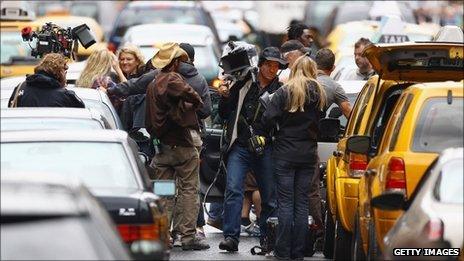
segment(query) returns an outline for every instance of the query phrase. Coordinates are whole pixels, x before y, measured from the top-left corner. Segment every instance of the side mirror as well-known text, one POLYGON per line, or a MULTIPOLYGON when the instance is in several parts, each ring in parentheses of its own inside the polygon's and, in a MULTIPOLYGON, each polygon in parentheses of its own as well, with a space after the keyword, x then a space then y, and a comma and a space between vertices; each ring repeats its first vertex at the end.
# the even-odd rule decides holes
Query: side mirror
POLYGON ((372 198, 371 203, 372 207, 374 207, 383 210, 405 210, 407 205, 405 196, 401 193, 397 192, 393 192, 389 193, 386 193, 372 198))
POLYGON ((341 115, 342 117, 342 112, 340 108, 337 106, 336 106, 332 108, 329 113, 328 117, 331 118, 336 118, 336 119, 340 117, 341 115))
POLYGON ((146 165, 148 163, 149 159, 149 158, 146 154, 142 152, 138 152, 139 157, 143 164, 146 165))
POLYGON ((369 152, 370 148, 371 140, 369 136, 359 135, 348 137, 346 147, 349 152, 359 153, 360 154, 366 154, 369 152))
POLYGON ((340 121, 339 119, 329 118, 324 118, 320 120, 319 125, 319 134, 318 141, 321 142, 337 142, 339 137, 340 129, 340 121))
POLYGON ((170 197, 175 195, 176 193, 176 189, 175 180, 154 180, 153 183, 153 193, 159 196, 170 197))

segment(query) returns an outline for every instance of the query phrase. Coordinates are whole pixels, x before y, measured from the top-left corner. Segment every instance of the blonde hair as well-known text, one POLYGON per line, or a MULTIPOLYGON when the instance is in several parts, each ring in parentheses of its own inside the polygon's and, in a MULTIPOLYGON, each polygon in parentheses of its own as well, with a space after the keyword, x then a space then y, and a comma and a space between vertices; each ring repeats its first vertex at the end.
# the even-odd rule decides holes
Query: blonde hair
POLYGON ((136 45, 130 44, 125 44, 124 46, 119 49, 118 50, 116 55, 119 61, 121 53, 126 53, 134 55, 134 56, 137 61, 137 71, 142 69, 145 65, 145 59, 140 50, 136 45))
POLYGON ((76 82, 76 86, 81 87, 87 88, 91 88, 93 84, 96 79, 103 76, 107 76, 111 70, 112 66, 112 62, 114 61, 115 57, 113 53, 106 49, 100 49, 92 52, 87 61, 86 65, 79 78, 76 82))
POLYGON ((307 89, 310 82, 315 83, 316 89, 315 91, 319 94, 319 99, 318 106, 320 110, 323 110, 325 105, 326 95, 324 90, 322 86, 318 83, 316 79, 317 75, 317 66, 315 62, 310 58, 306 55, 303 55, 296 60, 292 68, 290 75, 289 80, 285 86, 287 86, 289 92, 287 105, 287 109, 289 112, 304 111, 304 107, 305 103, 308 98, 309 93, 307 89))

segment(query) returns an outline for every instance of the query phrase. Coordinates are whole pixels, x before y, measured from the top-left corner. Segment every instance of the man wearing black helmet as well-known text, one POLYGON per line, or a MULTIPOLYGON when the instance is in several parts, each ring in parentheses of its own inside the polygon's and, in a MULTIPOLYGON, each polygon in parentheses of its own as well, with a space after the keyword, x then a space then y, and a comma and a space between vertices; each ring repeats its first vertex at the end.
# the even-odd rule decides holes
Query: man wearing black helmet
POLYGON ((259 58, 257 76, 253 77, 254 70, 249 68, 240 70, 236 75, 231 86, 223 85, 218 90, 222 97, 219 103, 219 115, 228 122, 225 137, 226 144, 225 146, 227 162, 227 178, 224 205, 223 228, 224 239, 219 245, 219 249, 230 251, 238 251, 238 247, 241 224, 241 212, 244 195, 244 180, 248 171, 252 170, 256 178, 262 201, 261 216, 259 222, 261 233, 261 244, 266 234, 266 221, 269 216, 273 215, 276 208, 275 185, 273 174, 274 170, 271 157, 270 135, 265 132, 260 122, 264 109, 258 98, 265 92, 274 93, 281 85, 277 76, 278 69, 286 69, 287 65, 277 47, 269 47, 264 49, 259 58))

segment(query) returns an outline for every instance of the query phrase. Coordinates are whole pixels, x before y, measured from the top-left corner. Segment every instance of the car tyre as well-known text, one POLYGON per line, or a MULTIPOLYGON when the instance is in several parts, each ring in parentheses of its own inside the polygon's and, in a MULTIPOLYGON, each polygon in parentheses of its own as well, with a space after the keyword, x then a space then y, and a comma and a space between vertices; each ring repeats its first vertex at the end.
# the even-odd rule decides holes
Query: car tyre
POLYGON ((334 241, 334 224, 330 210, 329 206, 328 205, 325 212, 325 219, 324 234, 324 238, 323 255, 327 258, 333 259, 334 241))
POLYGON ((363 248, 362 240, 360 232, 360 226, 358 218, 358 215, 356 214, 353 234, 351 248, 351 252, 352 250, 351 256, 352 260, 356 261, 357 260, 364 260, 366 259, 363 248))
POLYGON ((351 240, 352 236, 351 233, 345 230, 342 225, 338 218, 337 218, 335 223, 334 246, 334 259, 337 260, 346 260, 346 258, 350 256, 351 252, 350 250, 351 244, 351 240))

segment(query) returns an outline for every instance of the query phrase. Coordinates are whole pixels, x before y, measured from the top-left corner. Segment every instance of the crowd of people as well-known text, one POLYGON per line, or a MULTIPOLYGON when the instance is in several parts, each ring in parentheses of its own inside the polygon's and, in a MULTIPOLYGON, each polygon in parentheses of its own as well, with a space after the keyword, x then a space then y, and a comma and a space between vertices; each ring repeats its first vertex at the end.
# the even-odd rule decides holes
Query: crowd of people
MULTIPOLYGON (((346 118, 350 117, 351 105, 342 87, 329 77, 334 68, 335 56, 324 44, 315 31, 301 23, 292 23, 288 30, 288 40, 279 47, 268 47, 259 52, 256 46, 242 42, 235 42, 236 49, 246 50, 251 66, 232 72, 226 72, 222 85, 216 90, 220 96, 219 115, 226 126, 222 147, 223 158, 226 166, 226 186, 223 204, 211 203, 208 223, 222 230, 225 239, 218 244, 220 249, 232 252, 237 251, 243 226, 251 228, 250 211, 254 209, 259 230, 249 233, 260 237, 262 247, 268 247, 266 223, 269 217, 277 217, 279 222, 274 251, 275 256, 280 259, 304 259, 305 235, 308 229, 308 215, 313 216, 318 231, 322 232, 323 224, 320 204, 317 141, 320 120, 332 104, 338 105, 346 118), (268 104, 264 106, 260 99, 266 92, 273 95, 268 104)), ((195 50, 189 43, 166 43, 158 47, 159 51, 146 63, 138 48, 130 45, 121 47, 116 54, 105 49, 93 51, 75 85, 86 88, 96 88, 107 93, 130 134, 144 126, 159 148, 149 166, 154 169, 151 179, 176 179, 177 197, 166 202, 170 218, 172 246, 181 246, 183 250, 202 250, 210 247, 204 239, 204 211, 199 198, 199 171, 205 124, 204 120, 212 113, 210 91, 205 78, 195 69, 195 50)), ((10 100, 10 107, 84 107, 83 103, 72 91, 65 89, 67 61, 63 55, 53 53, 44 56, 33 75, 27 76, 26 81, 15 89, 10 100)), ((362 37, 355 45, 354 53, 358 69, 351 79, 365 79, 374 73, 367 59, 361 56, 363 50, 370 42, 362 37)))

